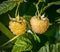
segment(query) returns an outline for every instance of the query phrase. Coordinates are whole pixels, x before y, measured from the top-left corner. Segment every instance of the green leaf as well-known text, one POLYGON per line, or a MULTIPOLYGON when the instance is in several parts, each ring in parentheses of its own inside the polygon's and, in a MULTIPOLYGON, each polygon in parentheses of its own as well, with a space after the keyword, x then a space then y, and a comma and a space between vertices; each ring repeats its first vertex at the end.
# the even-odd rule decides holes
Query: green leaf
POLYGON ((46 42, 45 45, 40 48, 38 52, 50 52, 49 47, 49 42, 46 42))
POLYGON ((34 34, 34 40, 39 42, 40 44, 40 38, 36 35, 38 34, 34 34))
POLYGON ((6 28, 0 21, 0 31, 4 33, 9 39, 13 38, 15 36, 7 29, 9 28, 6 28))
POLYGON ((16 2, 10 1, 4 1, 4 2, 0 4, 0 15, 7 12, 7 11, 11 10, 16 6, 16 2))
POLYGON ((59 42, 55 44, 50 44, 50 46, 51 52, 60 52, 60 42, 59 42))
POLYGON ((58 12, 56 13, 60 13, 60 9, 55 10, 58 12))
POLYGON ((49 43, 45 45, 46 46, 41 47, 39 51, 37 52, 60 52, 60 43, 52 44, 49 45, 49 43))
MULTIPOLYGON (((30 40, 27 36, 27 33, 26 35, 20 36, 17 40, 12 50, 12 52, 19 52, 24 51, 28 51, 32 49, 32 44, 30 40)), ((31 37, 30 36, 30 38, 31 38, 31 37)))
POLYGON ((47 52, 45 46, 44 46, 37 52, 47 52))

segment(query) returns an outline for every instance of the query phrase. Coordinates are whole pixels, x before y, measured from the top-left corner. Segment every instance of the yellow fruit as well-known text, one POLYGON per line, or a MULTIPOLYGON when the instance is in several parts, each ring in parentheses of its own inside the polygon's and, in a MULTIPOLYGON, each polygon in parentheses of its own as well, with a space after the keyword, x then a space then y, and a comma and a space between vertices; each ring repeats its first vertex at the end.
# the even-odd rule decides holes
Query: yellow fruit
POLYGON ((49 24, 49 19, 45 17, 45 18, 40 17, 42 18, 40 19, 38 19, 38 16, 33 16, 30 21, 31 27, 33 32, 40 34, 44 34, 42 33, 46 32, 47 28, 48 30, 49 24))
POLYGON ((20 18, 18 21, 11 20, 9 23, 9 27, 11 31, 12 33, 13 31, 13 34, 17 35, 21 35, 25 33, 26 31, 26 20, 21 17, 20 18))

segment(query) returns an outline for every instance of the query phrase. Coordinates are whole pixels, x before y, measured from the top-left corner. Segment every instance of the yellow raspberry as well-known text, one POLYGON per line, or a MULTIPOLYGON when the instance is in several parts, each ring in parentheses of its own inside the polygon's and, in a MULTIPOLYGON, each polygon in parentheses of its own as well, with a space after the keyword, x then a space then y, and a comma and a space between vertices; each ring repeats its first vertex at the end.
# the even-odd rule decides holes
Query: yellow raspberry
POLYGON ((33 31, 34 32, 40 34, 44 34, 42 33, 46 32, 47 28, 48 30, 49 24, 49 19, 45 17, 45 18, 38 19, 38 16, 33 16, 30 21, 31 27, 33 31))
POLYGON ((17 35, 21 35, 25 33, 26 31, 26 21, 27 20, 23 19, 23 17, 20 17, 18 21, 14 20, 11 20, 9 23, 9 27, 11 31, 12 33, 13 31, 13 34, 17 35))

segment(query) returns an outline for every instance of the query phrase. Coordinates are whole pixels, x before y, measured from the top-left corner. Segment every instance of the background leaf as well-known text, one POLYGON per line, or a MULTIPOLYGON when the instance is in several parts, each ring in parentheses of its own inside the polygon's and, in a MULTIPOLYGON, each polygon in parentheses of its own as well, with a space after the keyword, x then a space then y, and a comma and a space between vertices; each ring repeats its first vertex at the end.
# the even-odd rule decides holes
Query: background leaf
POLYGON ((16 6, 16 2, 8 1, 4 1, 4 2, 0 4, 0 15, 7 12, 7 11, 11 10, 16 6))
POLYGON ((0 31, 4 33, 9 39, 13 38, 15 36, 3 25, 0 21, 0 31))
POLYGON ((45 45, 46 46, 41 47, 39 51, 37 52, 60 52, 60 43, 52 44, 49 45, 49 43, 45 45))
POLYGON ((60 9, 55 10, 58 12, 56 13, 60 13, 60 9))

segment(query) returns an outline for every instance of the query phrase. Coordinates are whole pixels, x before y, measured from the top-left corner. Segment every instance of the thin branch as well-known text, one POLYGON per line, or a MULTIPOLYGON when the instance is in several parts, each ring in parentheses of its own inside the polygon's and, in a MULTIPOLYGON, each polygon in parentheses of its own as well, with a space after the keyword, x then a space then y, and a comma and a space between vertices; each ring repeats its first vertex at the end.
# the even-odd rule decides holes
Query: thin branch
POLYGON ((18 35, 14 37, 2 45, 0 47, 2 47, 8 44, 14 40, 21 35, 18 35))

